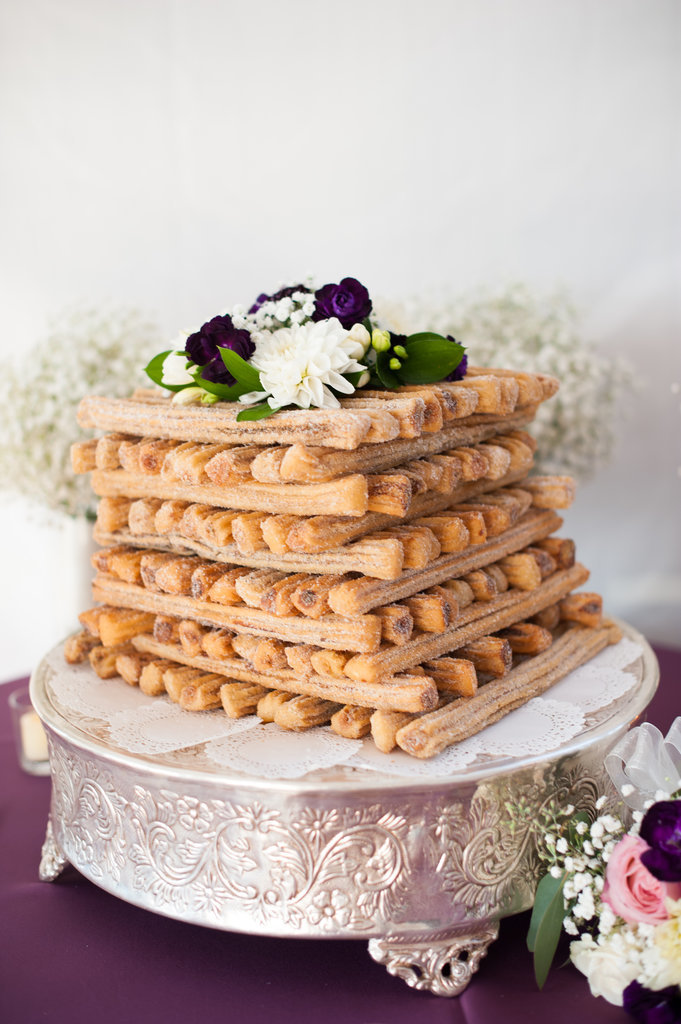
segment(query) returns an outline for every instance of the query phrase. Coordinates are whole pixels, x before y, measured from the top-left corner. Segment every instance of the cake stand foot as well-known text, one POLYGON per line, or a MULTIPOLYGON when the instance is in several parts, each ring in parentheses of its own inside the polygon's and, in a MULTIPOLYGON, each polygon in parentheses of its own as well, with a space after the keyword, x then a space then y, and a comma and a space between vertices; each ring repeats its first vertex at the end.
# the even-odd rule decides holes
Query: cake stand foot
POLYGON ((51 882, 57 879, 68 865, 68 862, 56 841, 51 818, 48 818, 45 839, 42 846, 39 873, 40 880, 51 882))
POLYGON ((427 990, 437 995, 450 997, 458 995, 466 988, 491 944, 498 936, 499 926, 496 921, 478 929, 454 934, 448 933, 436 933, 430 936, 401 938, 391 937, 370 940, 368 948, 373 959, 384 965, 389 973, 404 980, 409 986, 419 990, 427 990))

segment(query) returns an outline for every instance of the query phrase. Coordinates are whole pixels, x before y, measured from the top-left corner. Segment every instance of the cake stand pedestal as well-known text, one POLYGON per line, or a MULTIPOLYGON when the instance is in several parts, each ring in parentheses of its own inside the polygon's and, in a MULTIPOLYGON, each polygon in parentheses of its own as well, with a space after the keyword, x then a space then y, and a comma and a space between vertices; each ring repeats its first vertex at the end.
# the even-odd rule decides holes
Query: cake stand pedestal
POLYGON ((398 776, 343 766, 321 769, 297 779, 276 779, 223 769, 204 758, 201 744, 157 756, 128 753, 112 744, 105 724, 61 707, 51 684, 52 669, 44 661, 31 679, 32 699, 48 733, 52 779, 51 807, 39 877, 52 882, 69 863, 94 883, 131 904, 184 921, 223 930, 282 937, 365 938, 372 957, 413 987, 452 997, 465 989, 497 933, 499 918, 530 908, 543 867, 536 850, 536 824, 551 803, 592 812, 599 795, 610 790, 603 757, 649 704, 658 682, 657 662, 649 646, 637 632, 622 624, 625 634, 641 646, 636 685, 592 717, 582 732, 548 754, 492 758, 447 776, 398 776))

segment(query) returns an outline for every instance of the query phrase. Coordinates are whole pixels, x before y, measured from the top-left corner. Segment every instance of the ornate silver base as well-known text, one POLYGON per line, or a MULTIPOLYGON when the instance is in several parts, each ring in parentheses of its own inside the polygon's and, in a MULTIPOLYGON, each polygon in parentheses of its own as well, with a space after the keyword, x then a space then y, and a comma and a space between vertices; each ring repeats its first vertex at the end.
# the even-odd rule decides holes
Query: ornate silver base
POLYGON ((499 919, 529 908, 542 867, 537 853, 535 823, 551 802, 590 811, 609 783, 602 764, 605 754, 650 701, 657 682, 657 665, 643 638, 635 634, 645 651, 639 686, 594 725, 551 754, 504 760, 446 777, 399 777, 338 766, 294 780, 270 779, 163 759, 120 752, 86 718, 77 722, 50 701, 47 671, 39 669, 32 682, 32 698, 48 732, 53 787, 51 812, 40 868, 40 879, 55 880, 69 862, 94 883, 131 904, 181 920, 223 930, 284 937, 365 938, 372 957, 413 987, 452 997, 465 988, 497 934, 499 919))
POLYGON ((369 943, 369 953, 375 961, 384 965, 389 973, 401 979, 415 989, 429 991, 436 995, 450 997, 459 995, 468 985, 491 944, 498 936, 499 928, 498 923, 492 923, 483 928, 463 934, 449 935, 434 934, 425 936, 421 939, 402 940, 398 938, 372 939, 369 943))

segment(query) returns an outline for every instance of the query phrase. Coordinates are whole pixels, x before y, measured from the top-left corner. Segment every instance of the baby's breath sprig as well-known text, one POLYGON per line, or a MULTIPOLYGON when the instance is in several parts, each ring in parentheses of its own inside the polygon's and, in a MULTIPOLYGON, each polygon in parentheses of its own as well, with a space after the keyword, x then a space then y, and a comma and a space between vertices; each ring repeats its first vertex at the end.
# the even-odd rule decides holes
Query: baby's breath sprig
MULTIPOLYGON (((543 986, 554 957, 561 931, 573 936, 596 929, 599 920, 603 921, 604 909, 606 926, 611 912, 600 900, 604 885, 605 870, 612 849, 626 830, 620 818, 610 813, 600 814, 595 818, 586 811, 576 811, 572 804, 561 808, 552 802, 545 808, 539 827, 538 855, 549 869, 538 885, 528 938, 528 947, 534 955, 536 979, 539 987, 543 986)), ((603 795, 595 802, 595 811, 603 811, 608 799, 603 795)))
POLYGON ((542 294, 532 291, 527 285, 519 283, 496 291, 472 291, 453 298, 416 297, 397 303, 375 300, 375 309, 379 323, 407 333, 413 329, 428 330, 463 338, 477 365, 512 367, 517 370, 546 373, 560 379, 560 390, 552 400, 540 405, 531 429, 538 443, 535 459, 537 470, 542 473, 568 473, 579 479, 587 479, 610 459, 617 433, 617 411, 620 397, 634 386, 634 370, 625 360, 609 358, 598 352, 597 347, 586 338, 577 312, 564 291, 542 294))
POLYGON ((53 318, 44 337, 15 364, 6 365, 0 378, 0 402, 3 444, 0 448, 0 475, 3 490, 30 498, 44 508, 72 516, 93 514, 94 501, 88 475, 74 475, 70 462, 70 445, 86 436, 77 426, 76 411, 81 398, 90 392, 124 397, 134 386, 145 383, 141 367, 158 346, 161 335, 160 328, 135 308, 76 308, 63 310, 53 318))

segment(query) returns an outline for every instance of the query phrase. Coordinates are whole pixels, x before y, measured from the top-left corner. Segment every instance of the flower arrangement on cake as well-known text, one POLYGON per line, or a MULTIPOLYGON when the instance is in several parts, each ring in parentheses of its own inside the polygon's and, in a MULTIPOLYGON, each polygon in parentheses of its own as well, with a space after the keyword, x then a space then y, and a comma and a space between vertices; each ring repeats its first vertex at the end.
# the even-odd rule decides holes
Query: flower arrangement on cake
MULTIPOLYGON (((586 812, 574 814, 574 807, 548 809, 539 853, 550 868, 539 884, 527 942, 534 954, 537 982, 544 985, 562 931, 571 936, 570 961, 587 977, 592 993, 622 1007, 642 1024, 670 1024, 681 1021, 681 718, 677 718, 665 739, 657 729, 647 724, 631 731, 606 759, 606 765, 626 802, 633 808, 633 823, 629 828, 613 813, 601 813, 592 821, 586 812), (622 757, 624 768, 613 768, 622 757)), ((597 812, 605 811, 607 799, 604 795, 596 803, 597 812)))
POLYGON ((372 319, 373 304, 367 289, 357 280, 349 277, 314 290, 310 282, 283 287, 272 295, 261 294, 247 312, 239 306, 206 322, 199 330, 179 340, 181 347, 159 353, 146 368, 148 375, 156 383, 174 392, 175 403, 238 401, 246 406, 236 418, 241 421, 265 418, 286 407, 338 409, 340 396, 347 396, 366 386, 393 389, 406 385, 423 385, 446 379, 462 379, 466 369, 464 349, 452 337, 424 331, 407 336, 380 329, 372 319))

